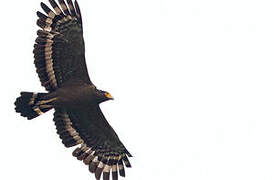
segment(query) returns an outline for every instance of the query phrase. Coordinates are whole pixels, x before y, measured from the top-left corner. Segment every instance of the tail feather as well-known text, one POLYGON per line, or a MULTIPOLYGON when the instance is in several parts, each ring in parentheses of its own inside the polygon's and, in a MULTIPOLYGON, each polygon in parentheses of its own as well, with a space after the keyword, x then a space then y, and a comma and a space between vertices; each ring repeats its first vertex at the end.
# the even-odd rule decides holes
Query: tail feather
POLYGON ((17 112, 21 114, 21 116, 28 118, 30 120, 37 117, 42 114, 48 111, 53 108, 53 106, 49 104, 45 104, 43 103, 45 99, 44 97, 48 94, 46 93, 39 93, 25 92, 21 92, 21 96, 16 99, 15 103, 14 103, 16 107, 15 108, 16 112, 17 112))

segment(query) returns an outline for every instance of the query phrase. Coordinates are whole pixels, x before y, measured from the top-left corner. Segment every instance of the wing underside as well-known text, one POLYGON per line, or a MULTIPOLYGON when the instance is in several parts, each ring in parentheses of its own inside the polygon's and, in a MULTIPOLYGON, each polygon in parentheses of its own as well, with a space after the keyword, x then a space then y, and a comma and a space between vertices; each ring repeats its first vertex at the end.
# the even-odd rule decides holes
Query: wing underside
POLYGON ((125 170, 124 165, 127 167, 131 167, 128 157, 131 157, 131 155, 120 141, 118 137, 112 128, 107 122, 104 117, 99 107, 93 109, 74 112, 75 111, 67 111, 63 109, 56 109, 54 116, 54 120, 57 128, 57 132, 62 140, 63 144, 67 147, 73 147, 71 146, 82 145, 73 151, 73 156, 77 157, 77 159, 82 161, 89 166, 90 173, 95 173, 96 180, 100 178, 103 173, 103 180, 109 180, 110 174, 111 174, 113 180, 118 180, 118 170, 120 176, 125 177, 125 170))
POLYGON ((51 10, 45 3, 41 3, 42 8, 46 14, 42 13, 38 11, 37 14, 39 18, 37 21, 37 25, 42 29, 37 32, 38 37, 35 42, 34 49, 35 66, 42 85, 50 92, 55 90, 68 80, 74 78, 80 79, 87 83, 91 83, 88 73, 85 60, 85 49, 83 35, 81 14, 77 1, 74 5, 71 0, 67 0, 67 4, 63 0, 59 0, 60 8, 54 0, 49 0, 50 3, 54 10, 51 10))

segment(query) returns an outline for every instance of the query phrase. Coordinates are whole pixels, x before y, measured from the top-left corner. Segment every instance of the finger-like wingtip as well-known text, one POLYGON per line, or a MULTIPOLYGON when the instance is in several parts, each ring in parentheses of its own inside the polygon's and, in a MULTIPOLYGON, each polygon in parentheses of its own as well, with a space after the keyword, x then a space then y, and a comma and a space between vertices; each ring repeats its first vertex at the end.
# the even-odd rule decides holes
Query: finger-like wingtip
POLYGON ((78 3, 77 0, 75 0, 75 1, 76 15, 80 23, 82 24, 82 20, 81 11, 78 3))

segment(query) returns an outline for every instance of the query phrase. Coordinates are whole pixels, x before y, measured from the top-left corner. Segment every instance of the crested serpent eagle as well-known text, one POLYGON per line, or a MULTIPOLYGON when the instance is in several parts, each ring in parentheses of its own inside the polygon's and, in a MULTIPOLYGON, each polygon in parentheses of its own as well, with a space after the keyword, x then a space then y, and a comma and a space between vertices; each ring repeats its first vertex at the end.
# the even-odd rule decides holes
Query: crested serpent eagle
POLYGON ((100 179, 102 174, 103 180, 109 180, 111 175, 113 180, 118 180, 118 170, 120 176, 125 176, 125 170, 124 166, 131 167, 130 163, 128 159, 131 155, 119 139, 117 135, 105 118, 99 106, 102 102, 113 99, 108 92, 97 89, 90 79, 88 73, 85 61, 85 49, 81 13, 77 1, 73 2, 70 0, 58 0, 59 5, 53 0, 49 0, 52 10, 45 4, 41 2, 41 6, 45 13, 37 12, 38 17, 37 24, 41 29, 36 32, 38 36, 35 42, 34 49, 34 64, 42 85, 49 92, 43 93, 21 92, 21 96, 16 99, 15 106, 16 111, 30 120, 52 109, 55 109, 54 120, 57 131, 64 145, 68 147, 79 145, 73 152, 73 156, 82 161, 89 166, 89 171, 95 174, 96 179, 100 179))

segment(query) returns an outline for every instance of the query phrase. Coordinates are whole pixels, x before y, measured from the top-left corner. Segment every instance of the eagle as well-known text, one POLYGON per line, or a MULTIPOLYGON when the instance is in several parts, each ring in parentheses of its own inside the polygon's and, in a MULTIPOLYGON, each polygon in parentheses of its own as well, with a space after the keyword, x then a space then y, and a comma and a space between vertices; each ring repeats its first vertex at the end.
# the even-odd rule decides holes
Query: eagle
POLYGON ((100 103, 114 99, 107 91, 99 90, 91 81, 89 77, 85 60, 85 48, 81 12, 77 1, 67 0, 58 0, 58 4, 53 0, 49 0, 52 9, 41 1, 41 7, 45 13, 37 12, 38 19, 36 24, 41 28, 37 32, 37 38, 34 45, 34 62, 41 84, 48 91, 45 93, 21 92, 19 97, 15 100, 15 110, 29 120, 31 120, 52 109, 55 110, 53 120, 56 126, 57 132, 65 147, 76 147, 72 154, 79 160, 84 162, 89 167, 89 171, 95 174, 95 179, 109 180, 111 175, 113 180, 118 180, 118 170, 120 176, 125 177, 125 167, 131 167, 128 157, 132 157, 104 116, 99 106, 100 103))

